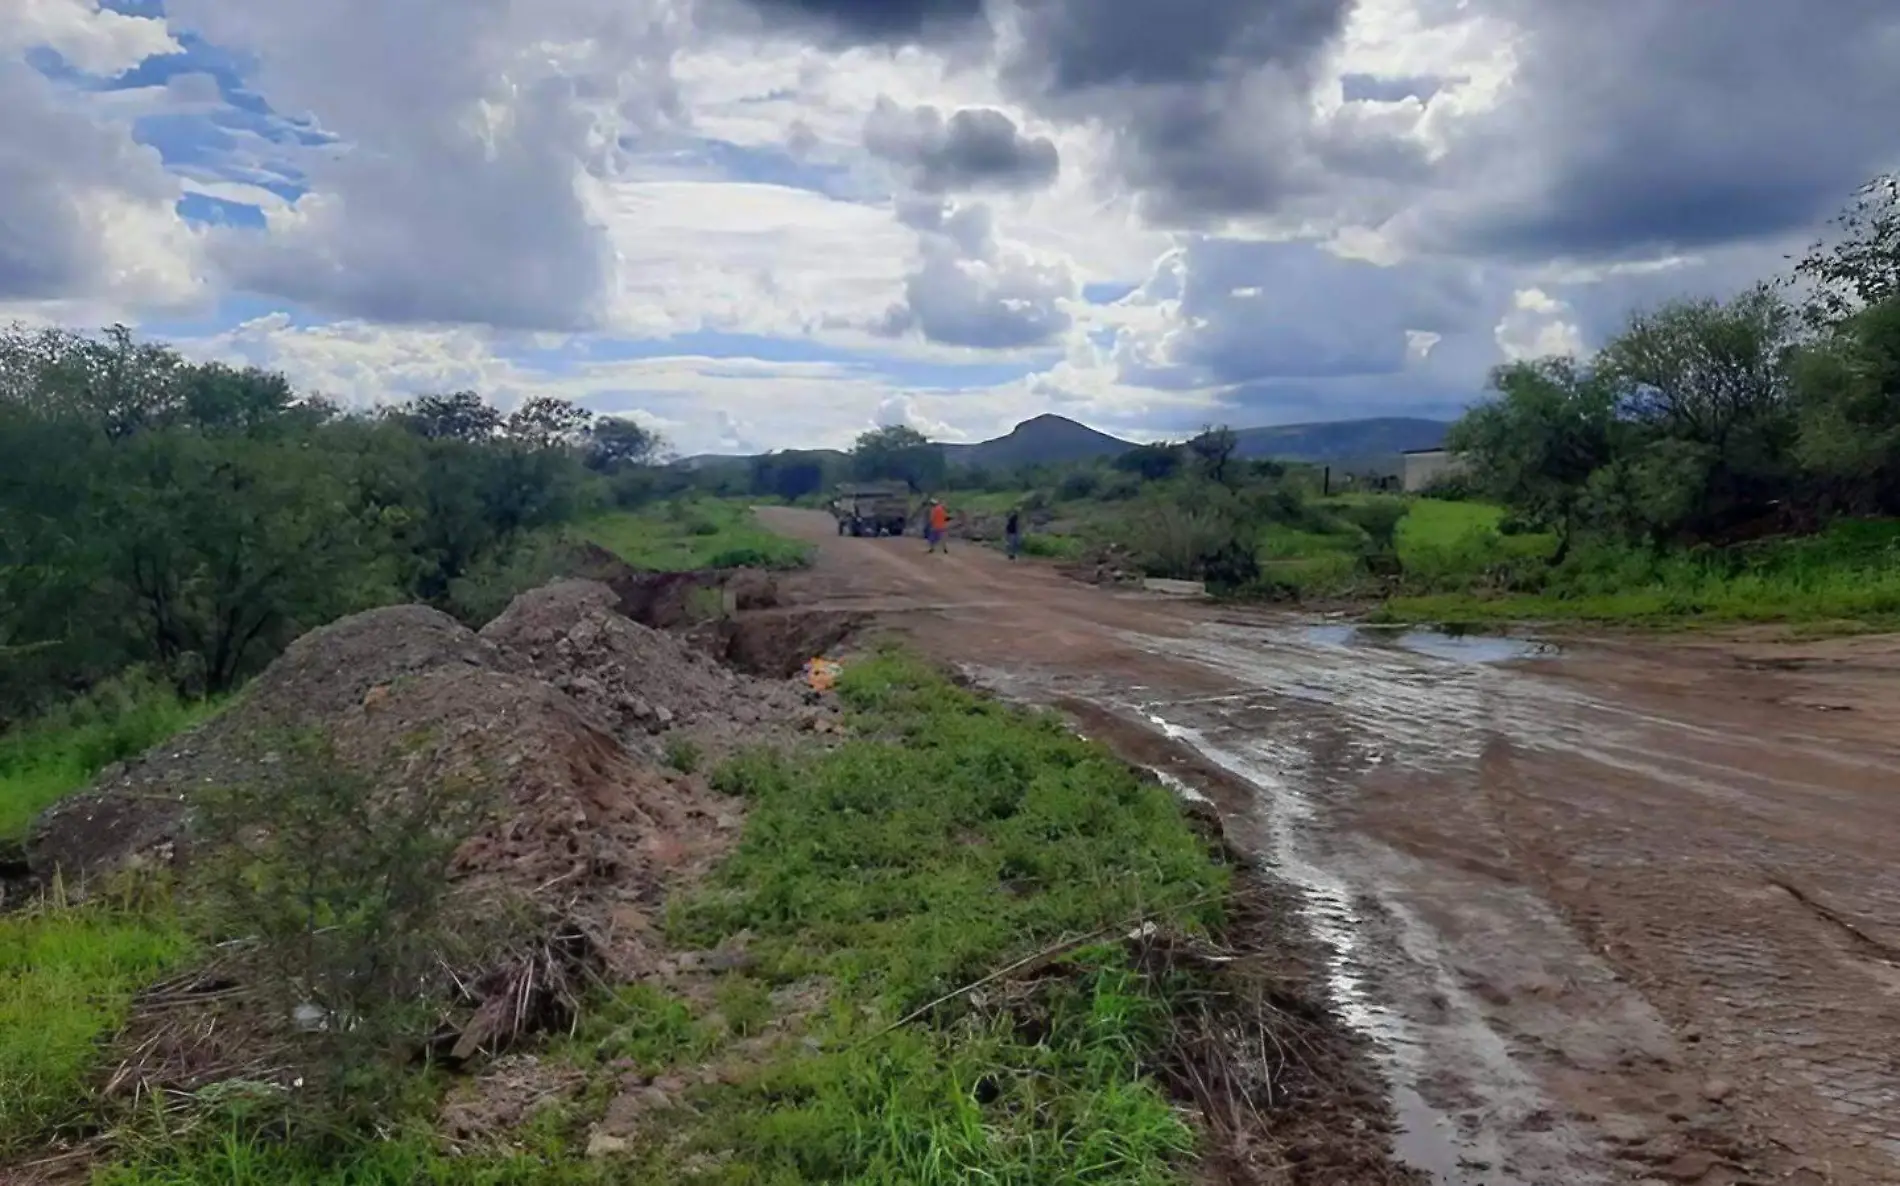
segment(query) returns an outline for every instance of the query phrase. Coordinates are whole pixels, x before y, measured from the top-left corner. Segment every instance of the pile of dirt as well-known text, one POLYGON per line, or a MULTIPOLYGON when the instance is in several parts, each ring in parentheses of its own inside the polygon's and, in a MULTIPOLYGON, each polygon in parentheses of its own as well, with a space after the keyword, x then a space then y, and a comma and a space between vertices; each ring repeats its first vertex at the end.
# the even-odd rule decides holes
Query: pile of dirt
POLYGON ((283 775, 274 748, 296 733, 328 730, 339 715, 379 690, 438 671, 498 670, 505 664, 496 649, 447 615, 421 605, 381 608, 348 617, 300 637, 222 713, 134 759, 104 769, 87 790, 58 802, 38 818, 27 843, 27 863, 35 879, 46 884, 56 873, 75 883, 134 863, 171 863, 188 840, 188 806, 192 792, 208 787, 258 786, 263 794, 283 775))
MULTIPOLYGON (((447 748, 508 772, 511 791, 542 802, 549 789, 528 789, 524 768, 601 761, 604 749, 651 760, 666 752, 665 734, 684 729, 700 752, 715 753, 804 731, 828 731, 836 724, 833 707, 797 680, 753 678, 721 665, 703 645, 631 621, 620 612, 621 594, 599 582, 570 579, 522 595, 478 635, 444 614, 422 606, 393 606, 348 617, 301 637, 253 683, 231 709, 134 760, 105 770, 90 789, 56 804, 37 821, 27 846, 27 866, 41 883, 58 874, 80 881, 130 865, 173 862, 189 847, 189 806, 194 790, 254 785, 263 794, 284 774, 277 753, 294 735, 316 731, 369 769, 383 746, 404 735, 441 735, 447 748), (375 726, 396 721, 396 734, 375 726)), ((753 666, 785 669, 784 657, 806 644, 797 629, 775 651, 764 642, 785 632, 745 630, 721 638, 718 649, 760 654, 753 666)), ((566 799, 584 798, 600 778, 575 769, 566 799)), ((817 630, 832 641, 851 624, 825 622, 817 630)), ((630 787, 641 782, 632 766, 613 773, 630 787)))
MULTIPOLYGON (((620 613, 618 593, 600 582, 569 579, 521 595, 480 633, 513 669, 533 675, 566 692, 632 750, 657 757, 666 746, 658 737, 675 729, 686 729, 697 743, 717 753, 767 739, 771 734, 828 729, 833 714, 821 697, 789 678, 757 679, 720 664, 709 647, 639 624, 620 613)), ((723 623, 713 628, 714 639, 725 638, 723 623)), ((751 636, 734 628, 731 638, 751 636)))
POLYGON ((651 926, 669 885, 681 878, 701 875, 735 838, 741 819, 738 803, 712 791, 706 782, 639 763, 568 694, 534 677, 491 670, 443 670, 395 685, 340 715, 332 731, 338 754, 356 767, 386 770, 385 779, 429 785, 463 785, 488 798, 488 823, 460 846, 455 856, 456 878, 466 891, 483 896, 494 890, 531 904, 585 935, 591 950, 619 981, 650 973, 658 962, 651 926))

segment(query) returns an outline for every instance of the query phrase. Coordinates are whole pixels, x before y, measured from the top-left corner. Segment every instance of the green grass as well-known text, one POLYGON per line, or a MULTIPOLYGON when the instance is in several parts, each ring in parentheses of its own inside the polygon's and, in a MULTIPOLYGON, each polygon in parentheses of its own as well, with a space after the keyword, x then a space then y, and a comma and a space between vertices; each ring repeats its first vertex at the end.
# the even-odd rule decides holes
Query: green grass
POLYGON ((1086 541, 1079 536, 1046 532, 1030 531, 1023 535, 1021 543, 1021 553, 1026 556, 1047 559, 1069 560, 1079 558, 1086 550, 1086 541))
POLYGON ((0 840, 23 837, 35 816, 58 799, 84 786, 104 766, 136 755, 210 714, 218 706, 213 702, 181 700, 168 686, 135 672, 109 682, 39 718, 0 735, 0 840))
POLYGON ((1192 1135, 1145 1073, 1168 1009, 1159 989, 1131 972, 1113 943, 1080 949, 1034 994, 1040 1039, 1021 1032, 1022 1017, 957 1001, 921 1022, 885 1032, 899 1017, 1050 943, 1114 931, 1153 911, 1190 926, 1211 923, 1228 876, 1185 825, 1172 796, 1048 717, 1024 714, 957 689, 920 662, 888 654, 848 670, 840 687, 866 737, 812 760, 752 754, 721 769, 720 785, 751 800, 745 839, 713 883, 671 913, 675 941, 706 947, 745 933, 756 962, 751 974, 772 985, 817 980, 830 987, 830 1004, 802 1043, 702 1102, 703 1127, 657 1157, 723 1150, 717 1182, 1173 1182, 1193 1146, 1192 1135))
POLYGON ((92 1186, 617 1186, 626 1180, 615 1176, 603 1164, 583 1159, 552 1126, 531 1124, 527 1130, 501 1134, 523 1148, 512 1152, 455 1156, 445 1154, 424 1131, 409 1131, 393 1138, 325 1150, 283 1145, 262 1136, 242 1121, 232 1121, 217 1131, 179 1143, 163 1143, 145 1148, 140 1155, 94 1172, 92 1186))
POLYGON ((100 1041, 121 1026, 134 993, 183 957, 189 944, 177 921, 163 910, 128 910, 104 902, 73 908, 46 905, 0 917, 0 1153, 19 1152, 24 1143, 82 1115, 100 1041))
POLYGON ((677 500, 636 511, 615 511, 595 516, 574 526, 572 534, 609 550, 633 567, 653 571, 679 571, 709 568, 752 567, 783 569, 803 567, 811 562, 810 546, 779 536, 760 526, 745 500, 696 499, 677 500))

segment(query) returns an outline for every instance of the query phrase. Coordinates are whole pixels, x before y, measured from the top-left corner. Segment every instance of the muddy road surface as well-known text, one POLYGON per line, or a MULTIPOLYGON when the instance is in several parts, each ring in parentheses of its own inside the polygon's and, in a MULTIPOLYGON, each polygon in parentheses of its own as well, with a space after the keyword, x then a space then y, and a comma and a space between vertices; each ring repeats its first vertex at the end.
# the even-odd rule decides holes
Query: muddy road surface
POLYGON ((1083 586, 1050 569, 961 543, 934 557, 916 540, 841 539, 823 514, 768 509, 769 525, 819 545, 818 564, 789 583, 796 604, 870 612, 1004 694, 1064 707, 1085 731, 1220 807, 1231 835, 1287 886, 1319 956, 1329 998, 1342 1021, 1365 1036, 1391 1091, 1401 1157, 1445 1183, 1900 1183, 1900 639, 1859 639, 1797 644, 1736 640, 1559 640, 1556 644, 1398 634, 1083 586))

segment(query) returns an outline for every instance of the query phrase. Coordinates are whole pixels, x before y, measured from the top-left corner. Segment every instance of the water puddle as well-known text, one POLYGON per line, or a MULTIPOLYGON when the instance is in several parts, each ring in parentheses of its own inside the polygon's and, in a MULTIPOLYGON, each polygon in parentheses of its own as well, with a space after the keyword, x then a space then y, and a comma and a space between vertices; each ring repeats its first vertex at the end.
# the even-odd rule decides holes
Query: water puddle
POLYGON ((1555 644, 1525 637, 1467 632, 1456 630, 1423 630, 1412 627, 1393 627, 1363 624, 1324 624, 1303 628, 1300 638, 1311 645, 1330 648, 1340 648, 1369 645, 1406 650, 1426 657, 1459 663, 1492 664, 1555 656, 1561 652, 1555 644))

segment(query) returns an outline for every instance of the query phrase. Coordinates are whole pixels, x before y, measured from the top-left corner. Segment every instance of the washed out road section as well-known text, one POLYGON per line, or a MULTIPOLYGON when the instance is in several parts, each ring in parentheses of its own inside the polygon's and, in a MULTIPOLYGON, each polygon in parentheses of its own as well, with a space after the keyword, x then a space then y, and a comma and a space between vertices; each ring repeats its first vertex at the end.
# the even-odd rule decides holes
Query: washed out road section
POLYGON ((1561 639, 1553 646, 1387 632, 1096 588, 968 544, 931 556, 918 539, 840 539, 826 515, 767 508, 767 526, 817 545, 817 562, 785 589, 797 606, 863 611, 1005 694, 1065 707, 1083 730, 1219 806, 1231 837, 1286 887, 1320 958, 1333 1009, 1366 1037, 1391 1087, 1402 1155, 1446 1183, 1900 1183, 1900 658, 1900 640, 1868 637, 1796 644, 1741 639, 1561 639))

